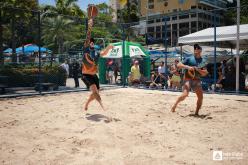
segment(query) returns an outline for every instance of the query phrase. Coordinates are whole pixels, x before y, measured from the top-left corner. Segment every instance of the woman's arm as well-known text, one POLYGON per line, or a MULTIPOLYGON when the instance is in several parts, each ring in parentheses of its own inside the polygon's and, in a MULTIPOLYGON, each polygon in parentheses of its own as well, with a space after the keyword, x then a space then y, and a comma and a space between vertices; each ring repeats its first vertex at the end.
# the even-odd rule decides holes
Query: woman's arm
POLYGON ((204 75, 205 77, 208 73, 207 69, 203 68, 204 69, 195 68, 195 69, 200 75, 204 77, 204 75))
POLYGON ((112 50, 114 46, 112 45, 110 45, 108 46, 103 50, 100 52, 100 56, 105 56, 111 48, 112 50))
POLYGON ((193 71, 195 69, 193 67, 186 65, 182 64, 184 63, 179 62, 177 65, 178 70, 179 69, 183 69, 181 68, 191 70, 193 71))
POLYGON ((93 19, 92 18, 88 20, 88 28, 86 36, 86 39, 84 43, 84 48, 89 47, 90 43, 91 33, 93 25, 93 19))

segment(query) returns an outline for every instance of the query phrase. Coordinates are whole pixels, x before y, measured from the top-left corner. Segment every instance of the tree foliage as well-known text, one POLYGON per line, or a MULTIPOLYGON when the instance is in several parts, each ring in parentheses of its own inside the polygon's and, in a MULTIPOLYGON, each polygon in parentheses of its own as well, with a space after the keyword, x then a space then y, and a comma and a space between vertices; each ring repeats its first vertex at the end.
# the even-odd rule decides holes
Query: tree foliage
MULTIPOLYGON (((3 62, 3 56, 2 51, 4 48, 11 47, 14 51, 16 47, 16 46, 20 46, 26 43, 35 41, 35 24, 37 20, 37 13, 38 5, 36 0, 31 0, 27 1, 21 0, 5 0, 4 2, 0 2, 1 9, 0 12, 1 17, 0 26, 0 54, 2 64, 3 62)), ((15 58, 12 58, 13 62, 15 62, 15 58)))
POLYGON ((46 46, 53 50, 54 53, 58 53, 60 54, 66 51, 76 43, 81 42, 79 41, 84 42, 81 40, 83 31, 86 27, 81 25, 84 23, 85 13, 81 10, 77 4, 76 5, 77 0, 57 0, 55 6, 48 5, 44 6, 41 7, 42 11, 42 19, 43 25, 42 40, 46 46))
MULTIPOLYGON (((228 7, 227 11, 224 14, 224 18, 226 26, 227 25, 232 25, 237 23, 237 2, 238 1, 234 0, 234 2, 230 3, 228 3, 227 7, 228 7)), ((246 0, 240 0, 240 23, 243 24, 247 24, 248 22, 248 1, 246 0)))

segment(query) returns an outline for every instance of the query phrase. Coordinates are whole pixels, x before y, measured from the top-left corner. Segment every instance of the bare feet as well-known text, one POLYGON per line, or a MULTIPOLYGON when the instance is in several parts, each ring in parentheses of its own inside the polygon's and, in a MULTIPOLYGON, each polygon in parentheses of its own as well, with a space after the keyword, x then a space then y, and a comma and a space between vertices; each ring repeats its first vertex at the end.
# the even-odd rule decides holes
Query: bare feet
POLYGON ((100 103, 99 101, 100 105, 105 112, 105 109, 101 101, 100 103))
POLYGON ((89 110, 88 109, 88 105, 85 105, 84 110, 85 111, 89 110))
POLYGON ((171 109, 171 113, 172 111, 174 113, 176 108, 175 104, 171 109))
POLYGON ((106 123, 112 122, 113 121, 112 117, 105 117, 107 118, 103 121, 106 123))

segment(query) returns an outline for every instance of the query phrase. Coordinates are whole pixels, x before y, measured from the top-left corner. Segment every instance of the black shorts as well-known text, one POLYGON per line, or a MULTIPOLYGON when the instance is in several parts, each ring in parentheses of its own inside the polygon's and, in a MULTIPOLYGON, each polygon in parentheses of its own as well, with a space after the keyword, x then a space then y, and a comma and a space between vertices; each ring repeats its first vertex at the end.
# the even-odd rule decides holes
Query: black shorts
POLYGON ((82 81, 84 82, 88 89, 89 89, 91 85, 95 84, 98 90, 99 88, 99 80, 97 75, 95 75, 83 74, 82 77, 82 81))

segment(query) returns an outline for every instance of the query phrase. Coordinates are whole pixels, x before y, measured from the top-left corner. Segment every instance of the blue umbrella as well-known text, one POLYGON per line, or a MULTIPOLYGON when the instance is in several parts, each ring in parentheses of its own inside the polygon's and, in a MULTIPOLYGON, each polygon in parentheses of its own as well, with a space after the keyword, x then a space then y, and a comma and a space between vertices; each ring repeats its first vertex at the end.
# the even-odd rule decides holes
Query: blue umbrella
MULTIPOLYGON (((28 44, 30 45, 25 45, 24 48, 24 54, 27 53, 38 52, 39 51, 39 47, 38 46, 33 44, 28 44)), ((40 47, 40 51, 43 52, 50 52, 52 51, 48 49, 43 47, 40 47)), ((19 47, 16 49, 16 53, 22 53, 23 51, 23 47, 19 47)))
MULTIPOLYGON (((20 47, 16 48, 16 53, 19 54, 24 52, 24 54, 30 53, 37 52, 39 51, 39 47, 37 45, 31 44, 27 44, 29 45, 25 45, 24 47, 20 47), (24 50, 22 49, 24 48, 24 50)), ((46 48, 42 47, 40 49, 41 52, 49 52, 49 53, 52 51, 46 48)), ((12 49, 10 48, 9 48, 5 50, 4 53, 12 53, 12 49)))
POLYGON ((11 48, 7 48, 9 49, 4 50, 4 53, 12 53, 12 49, 11 48))

